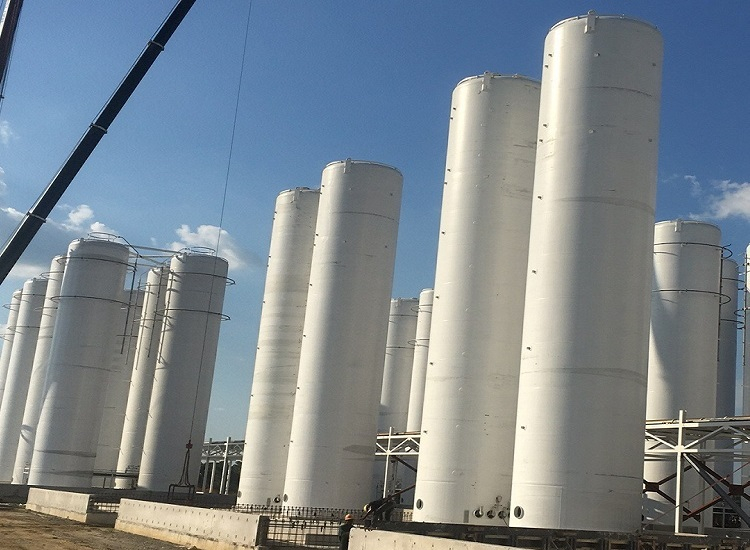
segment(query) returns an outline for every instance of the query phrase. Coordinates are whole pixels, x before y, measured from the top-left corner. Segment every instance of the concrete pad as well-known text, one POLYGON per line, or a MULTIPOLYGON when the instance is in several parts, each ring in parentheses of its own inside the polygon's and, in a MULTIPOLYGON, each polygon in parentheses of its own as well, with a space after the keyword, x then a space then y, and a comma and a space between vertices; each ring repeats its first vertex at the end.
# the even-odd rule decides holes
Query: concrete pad
POLYGON ((259 515, 143 501, 122 498, 115 529, 183 545, 192 545, 202 550, 235 550, 239 548, 255 548, 265 544, 268 518, 259 515))
POLYGON ((507 546, 486 544, 462 540, 447 539, 387 531, 373 530, 367 530, 356 528, 350 532, 349 550, 412 550, 426 548, 433 550, 519 550, 519 548, 507 546))
POLYGON ((28 494, 26 509, 49 515, 70 519, 91 525, 108 526, 114 526, 116 514, 112 512, 89 512, 89 503, 92 495, 87 493, 68 492, 31 487, 28 494))

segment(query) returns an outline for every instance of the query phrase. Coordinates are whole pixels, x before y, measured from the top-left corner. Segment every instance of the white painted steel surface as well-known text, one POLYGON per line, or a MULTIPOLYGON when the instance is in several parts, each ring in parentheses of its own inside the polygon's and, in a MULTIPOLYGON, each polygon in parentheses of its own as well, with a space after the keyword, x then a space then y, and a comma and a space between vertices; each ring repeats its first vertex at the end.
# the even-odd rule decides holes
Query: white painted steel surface
POLYGON ((743 318, 744 322, 743 333, 743 367, 742 386, 743 384, 741 414, 746 416, 750 415, 750 328, 747 327, 750 325, 750 290, 748 282, 750 279, 750 245, 747 246, 744 258, 743 270, 745 278, 745 282, 743 294, 744 314, 743 318))
POLYGON ((28 479, 28 484, 64 487, 90 487, 106 389, 109 378, 109 360, 113 333, 128 264, 129 248, 121 244, 102 240, 80 239, 72 242, 68 249, 67 262, 61 288, 56 321, 51 345, 46 391, 37 428, 37 436, 28 479))
MULTIPOLYGON (((154 374, 159 352, 169 267, 165 265, 153 268, 149 271, 145 285, 145 292, 136 345, 136 356, 128 395, 117 467, 118 472, 137 473, 140 464, 154 379, 154 374)), ((133 484, 133 480, 126 478, 116 480, 116 488, 130 488, 133 484)))
POLYGON ((721 288, 721 299, 719 329, 719 359, 717 376, 716 417, 735 416, 735 398, 737 367, 737 332, 739 323, 737 313, 739 307, 739 267, 736 261, 725 257, 722 261, 721 288))
POLYGON ((662 58, 662 41, 659 31, 649 24, 621 17, 589 15, 558 22, 545 40, 537 157, 531 227, 513 476, 510 525, 517 527, 574 529, 627 532, 637 531, 641 523, 642 459, 641 452, 645 415, 646 381, 662 58))
POLYGON ((651 306, 651 332, 648 371, 647 420, 676 419, 681 409, 686 409, 688 418, 715 417, 716 410, 717 362, 720 306, 721 248, 721 233, 717 226, 702 222, 677 220, 656 223, 654 239, 654 279, 651 306))
MULTIPOLYGON (((144 296, 144 291, 133 289, 125 289, 122 296, 123 306, 120 310, 113 334, 109 382, 107 387, 94 469, 99 472, 104 471, 112 472, 116 470, 119 456, 119 451, 124 425, 125 414, 136 352, 136 342, 144 296)), ((102 480, 94 480, 95 485, 100 484, 102 480)))
MULTIPOLYGON (((656 223, 654 239, 654 273, 651 306, 651 332, 648 369, 648 381, 647 420, 678 419, 680 410, 686 410, 686 418, 712 418, 716 412, 717 364, 720 308, 720 287, 722 255, 720 228, 708 223, 678 220, 656 223)), ((673 506, 657 494, 649 493, 644 503, 644 515, 647 520, 668 524, 674 524, 674 513, 663 514, 673 506)), ((702 482, 693 470, 682 474, 681 495, 691 510, 703 505, 702 482)), ((645 461, 644 478, 652 483, 675 473, 675 462, 645 461)), ((676 493, 675 481, 662 485, 662 490, 674 497, 676 493)))
MULTIPOLYGON (((721 300, 719 326, 719 340, 716 400, 716 418, 736 416, 737 342, 739 320, 737 314, 739 307, 739 267, 736 261, 728 258, 723 258, 721 266, 721 300)), ((714 470, 722 476, 732 481, 735 467, 731 460, 722 460, 714 463, 714 470)), ((728 450, 733 448, 733 441, 721 440, 715 443, 717 448, 728 450)))
POLYGON ((204 438, 216 356, 228 267, 226 260, 211 255, 188 253, 179 253, 172 258, 167 286, 165 309, 159 355, 156 368, 138 480, 139 488, 157 491, 167 491, 170 484, 180 483, 188 443, 192 444, 189 454, 190 469, 187 473, 187 481, 197 481, 201 455, 201 444, 204 438))
POLYGON ((422 421, 422 433, 414 512, 415 521, 499 524, 498 512, 509 504, 527 256, 540 91, 540 83, 523 77, 486 74, 461 81, 453 91, 430 339, 422 421))
POLYGON ((414 359, 414 347, 415 343, 419 302, 418 298, 399 298, 391 300, 389 316, 379 413, 378 432, 383 433, 392 428, 394 432, 402 432, 406 430, 409 402, 411 378, 414 359))
POLYGON ((0 356, 0 404, 1 404, 8 372, 8 368, 12 350, 19 305, 22 289, 17 289, 12 296, 11 303, 6 306, 9 310, 5 331, 3 335, 3 347, 0 356))
POLYGON ((237 500, 238 504, 280 504, 283 492, 302 339, 320 191, 302 188, 281 192, 276 201, 256 353, 243 459, 237 500))
POLYGON ((25 282, 20 299, 12 351, 9 363, 4 395, 0 409, 0 483, 9 483, 12 478, 15 459, 33 365, 47 284, 47 279, 35 278, 25 282))
POLYGON ((374 458, 372 444, 375 435, 386 339, 403 177, 396 169, 376 163, 348 160, 331 163, 323 170, 319 208, 296 396, 284 493, 285 505, 352 508, 369 501, 374 458))
POLYGON ((420 294, 419 300, 414 355, 410 385, 409 403, 406 428, 407 431, 419 431, 421 426, 425 384, 428 362, 428 355, 433 302, 434 293, 433 289, 424 289, 420 294))
POLYGON ((52 261, 47 277, 48 281, 37 340, 37 344, 20 432, 14 465, 12 483, 17 484, 25 484, 26 478, 32 457, 38 421, 43 401, 49 362, 49 357, 58 306, 58 302, 66 260, 64 256, 55 256, 52 261))

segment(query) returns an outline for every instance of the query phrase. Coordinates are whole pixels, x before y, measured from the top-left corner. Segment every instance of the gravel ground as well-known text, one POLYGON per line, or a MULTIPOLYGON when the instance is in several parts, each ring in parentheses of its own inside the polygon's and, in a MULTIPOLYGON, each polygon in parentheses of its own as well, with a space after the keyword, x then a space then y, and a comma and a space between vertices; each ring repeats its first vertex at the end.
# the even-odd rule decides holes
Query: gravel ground
POLYGON ((23 506, 9 505, 0 505, 0 548, 7 550, 157 550, 185 549, 185 547, 119 531, 105 527, 94 527, 73 521, 28 511, 23 506))

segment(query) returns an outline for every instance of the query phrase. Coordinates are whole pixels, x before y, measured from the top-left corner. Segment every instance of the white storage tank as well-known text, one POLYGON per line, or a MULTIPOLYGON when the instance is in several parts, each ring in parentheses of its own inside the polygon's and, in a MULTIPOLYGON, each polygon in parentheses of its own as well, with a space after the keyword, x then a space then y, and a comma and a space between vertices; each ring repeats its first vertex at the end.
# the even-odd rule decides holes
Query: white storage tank
POLYGON ((17 289, 12 296, 11 303, 5 306, 9 311, 5 331, 3 335, 3 346, 0 355, 0 404, 1 404, 3 396, 13 344, 15 333, 15 327, 17 319, 22 289, 17 289))
POLYGON ((343 508, 359 507, 370 500, 374 456, 373 449, 381 385, 402 187, 402 176, 396 169, 372 162, 347 160, 330 163, 323 171, 307 305, 283 501, 284 505, 343 508))
POLYGON ((166 292, 165 308, 159 354, 156 366, 138 480, 138 488, 154 491, 167 491, 170 485, 197 481, 212 385, 228 268, 226 260, 212 255, 184 252, 172 257, 166 292), (188 459, 190 468, 186 473, 182 470, 188 459))
POLYGON ((407 432, 420 431, 424 398, 424 392, 428 361, 428 355, 430 336, 430 330, 434 293, 433 289, 425 289, 420 293, 418 309, 414 356, 410 386, 409 404, 406 428, 407 432))
POLYGON ((591 13, 555 24, 545 42, 523 336, 510 521, 512 527, 634 532, 641 526, 642 454, 645 415, 646 381, 662 58, 662 37, 652 25, 621 16, 601 16, 591 13))
POLYGON ((486 524, 498 524, 509 503, 526 271, 540 93, 540 83, 523 77, 487 73, 461 81, 453 91, 435 281, 429 350, 421 428, 422 432, 413 518, 417 521, 486 524))
POLYGON ((7 483, 11 482, 26 401, 33 365, 47 284, 47 278, 34 278, 25 282, 21 295, 13 345, 7 374, 4 397, 0 406, 0 483, 7 483))
POLYGON ((718 346, 722 252, 720 231, 717 226, 703 222, 678 220, 656 223, 654 239, 654 277, 651 312, 651 332, 649 358, 647 420, 676 419, 681 409, 686 410, 689 418, 713 418, 716 413, 717 360, 718 346))
POLYGON ((128 266, 129 248, 117 242, 91 239, 79 239, 71 243, 68 250, 66 267, 61 288, 47 376, 47 387, 37 428, 37 435, 29 473, 28 484, 64 487, 89 487, 91 482, 106 389, 109 378, 109 361, 112 335, 118 312, 122 304, 119 299, 128 266))
MULTIPOLYGON (((721 282, 721 300, 719 326, 719 340, 716 401, 716 418, 733 417, 737 415, 735 408, 736 402, 737 350, 737 337, 739 321, 737 315, 740 306, 738 301, 739 287, 739 266, 735 260, 725 257, 722 261, 721 282)), ((715 471, 732 482, 733 478, 734 464, 732 460, 721 460, 714 464, 715 471)), ((720 440, 715 443, 718 448, 728 450, 733 449, 733 442, 729 440, 720 440)))
POLYGON ((414 358, 414 345, 416 337, 417 315, 419 301, 415 298, 397 298, 391 300, 387 334, 382 386, 380 400, 378 433, 387 433, 391 428, 394 433, 405 432, 408 412, 411 377, 414 358))
MULTIPOLYGON (((717 226, 703 222, 675 220, 657 223, 655 228, 653 261, 654 271, 651 311, 651 332, 648 369, 648 381, 647 420, 667 420, 679 418, 679 410, 686 410, 686 418, 714 418, 716 412, 717 364, 721 293, 720 292, 722 256, 721 233, 717 226)), ((644 505, 644 518, 659 523, 674 524, 674 513, 665 513, 674 506, 656 493, 647 493, 644 505)), ((682 475, 681 498, 686 499, 688 508, 695 509, 703 504, 702 481, 695 471, 691 470, 682 475)), ((644 479, 652 483, 676 473, 676 461, 653 461, 647 456, 644 469, 644 479)), ((661 489, 672 497, 676 496, 675 482, 661 485, 661 489)))
POLYGON ((743 384, 741 414, 745 416, 750 416, 750 322, 750 284, 750 246, 749 244, 744 255, 743 271, 745 278, 745 282, 743 294, 743 367, 742 386, 743 384))
MULTIPOLYGON (((120 310, 112 340, 110 378, 106 393, 95 463, 95 472, 114 472, 117 467, 120 446, 124 425, 124 420, 134 363, 136 347, 136 342, 144 295, 144 291, 136 289, 125 289, 122 296, 123 306, 120 310)), ((93 479, 95 486, 103 486, 102 479, 93 479)), ((107 478, 104 483, 109 483, 113 478, 107 478)))
POLYGON ((142 453, 156 364, 159 356, 160 344, 169 267, 162 265, 149 270, 144 289, 143 305, 136 344, 136 356, 130 383, 116 471, 136 476, 135 478, 117 478, 116 488, 130 488, 135 486, 142 453))
POLYGON ((238 504, 281 504, 297 382, 314 238, 320 191, 305 188, 282 191, 276 200, 254 369, 242 465, 237 500, 238 504))
POLYGON ((722 261, 721 288, 721 302, 719 326, 719 359, 717 377, 716 416, 720 418, 735 416, 735 398, 737 367, 737 334, 739 322, 737 312, 740 306, 738 301, 739 287, 739 267, 736 261, 725 257, 722 261))
POLYGON ((37 426, 42 405, 48 369, 50 352, 55 322, 57 314, 58 302, 65 264, 65 256, 60 255, 53 258, 49 272, 45 274, 48 281, 43 306, 32 370, 16 453, 12 483, 17 484, 25 484, 33 452, 37 426))

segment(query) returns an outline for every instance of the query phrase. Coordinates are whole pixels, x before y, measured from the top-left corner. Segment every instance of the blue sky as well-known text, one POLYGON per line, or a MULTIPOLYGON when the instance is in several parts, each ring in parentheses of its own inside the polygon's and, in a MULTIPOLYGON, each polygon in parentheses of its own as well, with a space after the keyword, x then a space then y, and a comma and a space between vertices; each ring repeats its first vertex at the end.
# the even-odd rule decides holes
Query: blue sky
MULTIPOLYGON (((352 1, 254 0, 223 224, 222 254, 230 260, 230 274, 238 283, 228 289, 224 311, 231 317, 222 327, 207 436, 242 438, 244 433, 274 200, 281 190, 298 186, 319 187, 321 170, 328 162, 349 157, 383 162, 399 168, 404 176, 404 193, 393 296, 415 297, 433 282, 451 91, 460 79, 487 71, 540 77, 544 36, 556 21, 594 9, 603 14, 622 13, 654 23, 663 32, 665 48, 657 209, 657 220, 695 217, 717 223, 739 262, 750 237, 750 156, 748 147, 750 71, 750 9, 745 2, 568 2, 406 0, 352 1)), ((0 287, 0 303, 6 303, 25 278, 46 270, 53 255, 64 252, 69 242, 93 229, 111 231, 138 245, 170 248, 191 245, 214 246, 220 220, 248 8, 248 0, 199 0, 68 191, 11 276, 0 287)), ((42 191, 171 8, 172 0, 130 0, 126 2, 26 0, 0 114, 0 230, 3 240, 42 191)))

